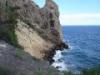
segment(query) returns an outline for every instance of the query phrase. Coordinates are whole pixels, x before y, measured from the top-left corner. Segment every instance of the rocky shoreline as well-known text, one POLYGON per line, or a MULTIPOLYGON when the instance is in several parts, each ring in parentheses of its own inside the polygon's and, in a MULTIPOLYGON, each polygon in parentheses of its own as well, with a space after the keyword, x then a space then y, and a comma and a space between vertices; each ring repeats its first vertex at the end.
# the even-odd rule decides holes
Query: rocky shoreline
POLYGON ((64 43, 60 44, 62 45, 57 45, 49 50, 48 52, 45 52, 44 60, 46 60, 50 62, 51 65, 54 61, 54 59, 53 58, 56 52, 56 51, 60 50, 58 51, 63 51, 64 49, 68 49, 69 48, 68 45, 67 45, 64 43))
POLYGON ((58 7, 54 1, 52 0, 46 0, 46 3, 44 7, 43 8, 39 8, 33 1, 29 0, 20 1, 18 0, 15 1, 11 0, 7 1, 5 0, 1 0, 0 3, 0 23, 1 23, 0 27, 1 31, 0 38, 4 38, 5 41, 6 39, 8 43, 10 42, 11 44, 16 46, 19 45, 24 48, 25 52, 27 52, 38 59, 42 59, 44 58, 48 60, 52 60, 51 59, 55 53, 56 50, 63 50, 63 48, 68 48, 68 45, 67 45, 63 42, 61 37, 62 37, 61 27, 59 19, 59 12, 58 7), (50 53, 52 54, 49 54, 50 53))
MULTIPOLYGON (((45 4, 43 8, 40 8, 34 1, 30 0, 0 0, 0 41, 1 39, 0 46, 0 67, 7 68, 9 69, 11 65, 12 70, 11 68, 12 72, 14 69, 14 71, 19 74, 14 74, 17 75, 31 75, 33 74, 28 74, 30 70, 29 69, 31 69, 26 66, 28 64, 26 63, 23 64, 23 62, 28 62, 31 64, 30 67, 34 66, 36 63, 32 63, 27 59, 31 58, 31 57, 36 59, 36 60, 29 59, 32 60, 30 61, 36 62, 37 59, 39 64, 40 65, 41 65, 42 61, 47 62, 47 61, 51 64, 53 61, 54 63, 53 56, 54 56, 56 51, 58 50, 62 50, 61 51, 65 48, 67 49, 69 48, 67 44, 65 44, 62 40, 62 34, 61 27, 59 19, 59 9, 56 3, 52 0, 46 0, 45 4), (13 56, 14 54, 17 55, 18 58, 25 57, 28 55, 30 56, 29 58, 27 57, 28 58, 24 61, 25 60, 18 61, 21 59, 16 59, 15 57, 17 56, 13 56), (10 57, 9 58, 4 54, 1 53, 6 53, 6 50, 8 53, 6 54, 10 57), (22 52, 22 54, 19 50, 17 54, 16 53, 17 49, 20 49, 22 52), (23 66, 19 65, 20 63, 25 66, 23 66), (23 72, 27 73, 25 74, 21 73, 23 72), (23 67, 25 70, 22 71, 23 67), (7 60, 8 60, 8 62, 4 61, 7 60), (40 64, 39 62, 40 60, 41 62, 40 64), (23 54, 28 53, 25 55, 23 54), (2 58, 5 57, 6 59, 2 58), (1 42, 4 41, 6 42, 1 42), (18 68, 13 68, 16 67, 18 68), (5 65, 6 63, 6 67, 5 65), (5 45, 2 45, 3 44, 5 45), (10 63, 11 62, 13 63, 10 63), (2 65, 4 66, 1 66, 2 65), (17 67, 18 66, 20 67, 17 67), (28 70, 28 73, 27 71, 28 70)), ((44 65, 42 66, 39 67, 41 67, 46 66, 44 65)), ((50 66, 50 65, 46 67, 46 68, 50 66)), ((34 69, 36 70, 36 66, 34 69)), ((57 75, 59 74, 55 74, 53 75, 57 75)), ((30 73, 32 73, 35 71, 31 70, 34 71, 30 73)), ((43 75, 48 75, 46 74, 45 74, 43 75)), ((49 64, 45 64, 47 65, 49 64)), ((44 68, 43 70, 45 70, 44 68)))

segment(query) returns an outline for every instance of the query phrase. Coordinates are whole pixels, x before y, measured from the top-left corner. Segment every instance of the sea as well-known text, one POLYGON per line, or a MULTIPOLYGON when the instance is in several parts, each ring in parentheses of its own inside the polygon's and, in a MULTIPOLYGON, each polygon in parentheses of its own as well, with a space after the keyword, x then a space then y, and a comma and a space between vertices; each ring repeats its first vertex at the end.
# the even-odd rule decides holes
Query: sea
POLYGON ((63 71, 72 71, 76 73, 77 74, 81 72, 82 70, 87 69, 94 67, 98 65, 100 65, 100 26, 95 26, 95 25, 93 26, 64 26, 62 27, 63 35, 64 42, 69 45, 69 49, 65 49, 61 52, 62 51, 57 51, 56 54, 53 59, 56 61, 51 65, 57 68, 58 70, 63 71))

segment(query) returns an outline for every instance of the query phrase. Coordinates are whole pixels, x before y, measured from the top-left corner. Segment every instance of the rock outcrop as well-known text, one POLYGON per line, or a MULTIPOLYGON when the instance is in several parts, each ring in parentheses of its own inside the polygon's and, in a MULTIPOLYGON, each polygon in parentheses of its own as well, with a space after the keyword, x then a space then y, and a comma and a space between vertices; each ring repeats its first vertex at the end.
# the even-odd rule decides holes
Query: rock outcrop
MULTIPOLYGON (((17 45, 14 43, 18 42, 16 43, 18 44, 24 48, 24 50, 33 56, 39 59, 43 59, 46 58, 46 59, 47 61, 48 57, 51 57, 50 59, 52 58, 56 49, 60 49, 59 50, 65 47, 64 45, 65 45, 62 41, 60 21, 59 20, 59 14, 58 7, 54 1, 52 0, 46 0, 45 6, 42 8, 41 8, 37 5, 31 0, 0 0, 0 22, 2 27, 3 25, 3 28, 12 27, 5 30, 7 30, 6 32, 1 30, 1 34, 0 38, 6 39, 9 43, 10 40, 11 44, 17 45), (48 54, 47 59, 46 57, 47 55, 46 53, 50 53, 48 52, 52 52, 52 54, 48 54), (2 35, 5 33, 6 36, 2 35), (49 56, 50 55, 52 55, 52 56, 49 56), (7 32, 9 33, 6 33, 7 32), (13 42, 14 41, 16 42, 13 42)), ((66 48, 68 47, 66 44, 66 48)))
POLYGON ((44 57, 44 53, 43 52, 47 50, 53 46, 51 42, 49 41, 44 40, 38 33, 37 30, 33 30, 33 29, 23 22, 22 22, 19 20, 18 19, 17 27, 15 31, 16 31, 16 35, 19 35, 17 36, 19 44, 23 47, 24 47, 24 50, 33 56, 39 59, 43 58, 44 57))
POLYGON ((45 61, 41 61, 34 58, 27 53, 22 50, 19 49, 14 47, 3 41, 0 41, 0 75, 64 75, 58 71, 54 68, 50 66, 48 62, 45 61))
POLYGON ((54 70, 52 75, 63 75, 54 69, 47 63, 45 62, 48 61, 51 63, 54 61, 52 58, 54 55, 56 50, 63 50, 64 48, 68 48, 68 44, 67 46, 62 40, 62 35, 60 23, 59 18, 59 12, 58 7, 54 1, 52 0, 46 0, 46 2, 43 8, 41 8, 37 5, 36 5, 34 1, 30 0, 0 0, 0 71, 1 69, 2 68, 7 69, 12 72, 12 75, 35 75, 35 72, 41 68, 44 74, 42 75, 48 75, 50 69, 52 69, 54 70), (41 59, 43 61, 40 61, 41 59), (40 60, 38 60, 39 58, 40 60), (33 59, 34 58, 36 59, 33 59))

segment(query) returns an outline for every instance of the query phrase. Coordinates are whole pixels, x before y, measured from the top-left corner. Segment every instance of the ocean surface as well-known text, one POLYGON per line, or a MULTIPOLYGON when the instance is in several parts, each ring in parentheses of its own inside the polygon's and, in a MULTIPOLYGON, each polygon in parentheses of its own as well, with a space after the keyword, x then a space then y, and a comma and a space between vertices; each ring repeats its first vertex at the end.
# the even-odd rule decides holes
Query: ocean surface
POLYGON ((64 40, 70 47, 70 49, 65 50, 62 52, 58 51, 56 55, 54 57, 55 61, 52 65, 55 67, 56 67, 60 70, 72 71, 79 72, 84 69, 88 69, 94 67, 98 65, 100 65, 100 26, 65 26, 63 27, 62 28, 63 32, 63 36, 64 40))

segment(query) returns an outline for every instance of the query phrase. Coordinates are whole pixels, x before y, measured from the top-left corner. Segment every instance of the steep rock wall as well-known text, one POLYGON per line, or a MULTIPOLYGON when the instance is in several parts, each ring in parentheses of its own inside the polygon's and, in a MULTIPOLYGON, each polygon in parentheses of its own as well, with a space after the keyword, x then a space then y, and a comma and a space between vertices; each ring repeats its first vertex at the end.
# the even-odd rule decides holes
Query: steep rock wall
POLYGON ((19 44, 23 47, 24 47, 25 51, 32 55, 33 56, 39 59, 43 58, 45 54, 43 52, 48 50, 48 49, 52 47, 52 43, 51 45, 50 41, 46 41, 42 38, 41 38, 37 32, 33 29, 23 22, 22 23, 19 19, 17 25, 18 25, 16 29, 16 35, 19 35, 17 36, 19 44))
POLYGON ((61 28, 59 20, 59 14, 58 7, 55 2, 52 1, 54 0, 46 0, 45 6, 43 8, 39 8, 32 0, 0 0, 0 10, 1 8, 0 15, 0 22, 4 27, 6 22, 7 25, 11 27, 10 25, 15 26, 13 31, 14 31, 17 38, 18 44, 22 46, 26 52, 27 52, 33 56, 39 59, 42 59, 47 56, 47 58, 45 59, 52 58, 56 49, 61 49, 65 47, 66 45, 66 48, 69 47, 62 42, 61 33, 61 28))

